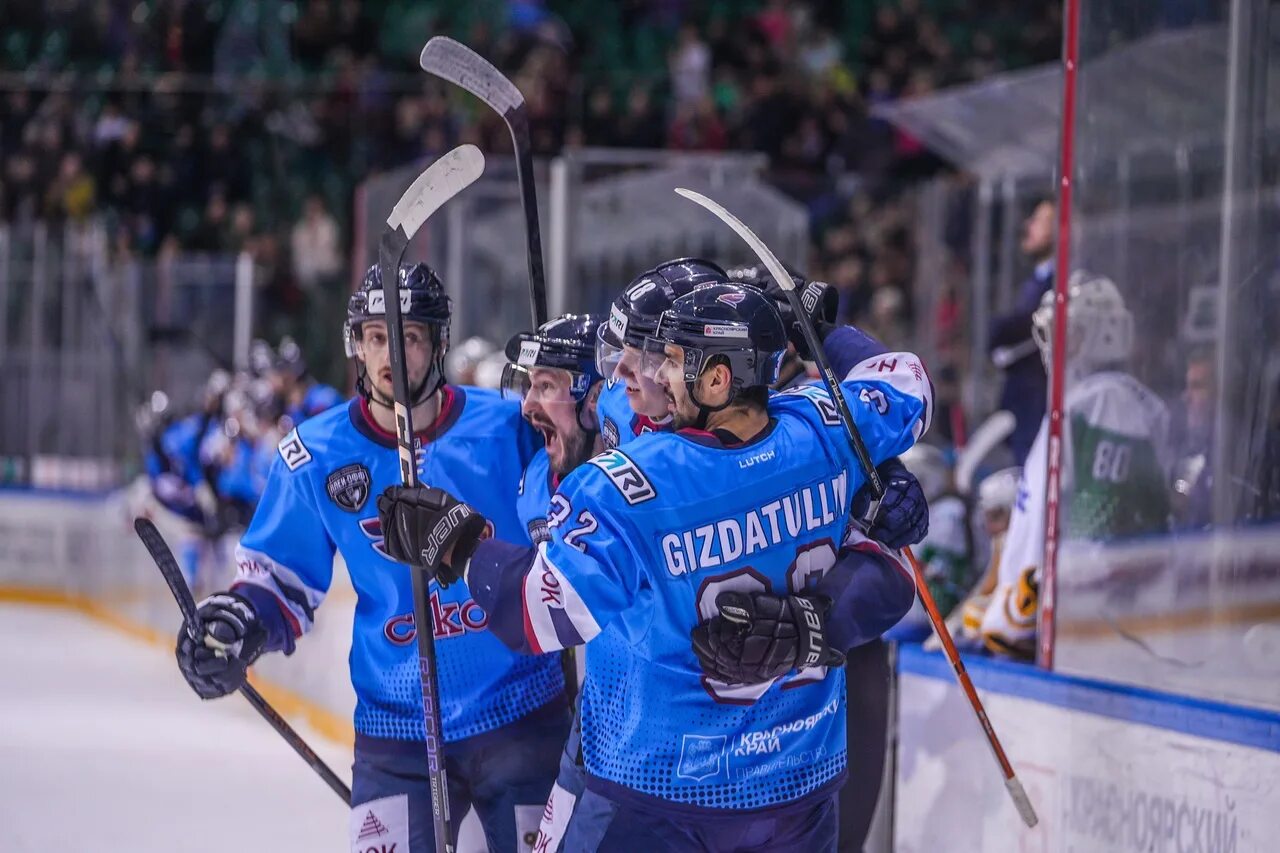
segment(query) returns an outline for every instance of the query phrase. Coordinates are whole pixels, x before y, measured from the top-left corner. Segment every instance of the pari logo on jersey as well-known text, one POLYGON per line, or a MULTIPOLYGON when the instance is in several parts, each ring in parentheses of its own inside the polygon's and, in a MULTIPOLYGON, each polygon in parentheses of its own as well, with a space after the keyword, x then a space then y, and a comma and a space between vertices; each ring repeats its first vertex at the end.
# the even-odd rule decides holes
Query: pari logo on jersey
POLYGON ((648 501, 657 496, 656 490, 647 478, 634 462, 620 450, 613 449, 593 457, 589 462, 602 470, 618 490, 629 505, 634 505, 648 501))
POLYGON ((662 536, 661 546, 667 570, 673 576, 726 565, 770 547, 794 540, 841 520, 847 512, 848 474, 843 469, 838 476, 802 488, 747 512, 662 536))
POLYGON ((349 512, 357 512, 363 508, 369 496, 371 479, 368 469, 363 464, 355 463, 341 468, 331 473, 326 480, 326 490, 331 500, 339 507, 349 512))

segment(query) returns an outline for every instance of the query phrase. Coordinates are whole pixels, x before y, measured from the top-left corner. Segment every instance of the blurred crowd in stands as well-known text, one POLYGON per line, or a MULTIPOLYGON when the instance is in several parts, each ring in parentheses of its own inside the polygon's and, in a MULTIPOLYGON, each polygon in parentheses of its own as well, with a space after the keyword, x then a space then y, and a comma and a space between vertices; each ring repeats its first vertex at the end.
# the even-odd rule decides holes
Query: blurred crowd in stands
POLYGON ((76 220, 99 213, 109 218, 118 252, 250 252, 270 272, 270 310, 301 321, 321 290, 344 289, 352 189, 371 172, 440 154, 463 141, 498 151, 510 144, 498 118, 417 71, 416 54, 429 34, 449 34, 466 41, 516 80, 530 104, 533 145, 540 156, 581 145, 694 150, 757 150, 769 155, 771 180, 811 209, 815 240, 809 272, 839 286, 845 314, 893 343, 903 335, 912 309, 911 200, 901 191, 942 165, 917 142, 873 114, 874 106, 1019 66, 1055 60, 1060 50, 1060 5, 948 0, 841 2, 642 0, 470 0, 463 2, 388 0, 308 0, 265 4, 243 0, 54 0, 0 6, 0 165, 0 215, 5 221, 76 220))

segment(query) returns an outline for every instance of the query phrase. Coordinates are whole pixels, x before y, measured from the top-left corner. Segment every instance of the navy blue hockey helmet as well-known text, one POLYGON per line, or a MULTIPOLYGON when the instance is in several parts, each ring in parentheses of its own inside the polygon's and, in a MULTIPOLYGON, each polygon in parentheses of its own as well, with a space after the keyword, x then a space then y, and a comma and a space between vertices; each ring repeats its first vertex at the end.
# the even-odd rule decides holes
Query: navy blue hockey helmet
MULTIPOLYGON (((432 364, 421 386, 410 391, 415 405, 437 391, 445 383, 444 358, 448 348, 451 313, 450 301, 439 278, 425 263, 401 264, 399 271, 399 290, 402 321, 424 323, 428 328, 433 353, 432 364)), ((385 304, 380 265, 374 264, 367 271, 360 285, 349 297, 344 332, 344 343, 347 357, 355 357, 363 322, 385 318, 385 304)), ((368 398, 371 394, 362 363, 357 359, 357 390, 368 398)))
POLYGON ((570 313, 549 320, 532 333, 524 332, 512 336, 506 345, 505 353, 509 363, 504 370, 502 385, 503 395, 523 400, 532 387, 530 372, 533 368, 551 368, 567 371, 570 377, 570 394, 579 411, 592 387, 603 378, 597 369, 594 356, 594 346, 600 319, 596 315, 570 313))
POLYGON ((646 340, 655 332, 660 316, 675 299, 704 284, 725 281, 726 275, 723 269, 713 262, 695 258, 681 258, 666 262, 634 279, 612 304, 607 322, 599 326, 596 345, 597 368, 602 376, 612 378, 624 346, 643 348, 646 340))
POLYGON ((786 330, 775 304, 759 290, 741 283, 727 282, 702 286, 676 299, 662 317, 647 349, 654 352, 669 344, 679 345, 684 351, 683 378, 695 402, 705 410, 714 410, 729 405, 737 394, 746 388, 771 385, 776 379, 780 362, 787 346, 786 330), (708 407, 697 400, 694 390, 697 379, 710 362, 717 358, 725 360, 732 374, 731 395, 721 407, 708 407))

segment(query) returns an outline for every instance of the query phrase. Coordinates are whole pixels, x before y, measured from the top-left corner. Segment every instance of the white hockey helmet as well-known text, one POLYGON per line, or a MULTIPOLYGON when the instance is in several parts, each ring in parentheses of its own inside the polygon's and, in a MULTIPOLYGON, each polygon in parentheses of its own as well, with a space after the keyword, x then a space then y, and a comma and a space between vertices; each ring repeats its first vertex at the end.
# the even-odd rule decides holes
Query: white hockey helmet
POLYGON ((482 337, 474 336, 453 347, 446 353, 444 361, 445 374, 454 380, 467 384, 471 381, 476 369, 485 358, 495 352, 497 348, 493 343, 482 337))
MULTIPOLYGON (((1133 324, 1132 317, 1117 286, 1110 278, 1083 270, 1075 270, 1068 281, 1067 367, 1081 375, 1087 375, 1106 365, 1126 361, 1131 353, 1133 342, 1133 324)), ((1032 315, 1032 336, 1040 350, 1046 367, 1051 366, 1052 344, 1055 307, 1055 292, 1051 289, 1043 296, 1040 307, 1032 315)))
POLYGON ((900 455, 901 461, 919 482, 927 500, 931 501, 948 491, 951 478, 951 467, 944 452, 935 446, 925 443, 918 443, 900 455))
POLYGON ((983 479, 978 486, 977 495, 977 507, 983 513, 995 510, 1011 511, 1016 500, 1022 467, 1014 466, 996 472, 983 479))

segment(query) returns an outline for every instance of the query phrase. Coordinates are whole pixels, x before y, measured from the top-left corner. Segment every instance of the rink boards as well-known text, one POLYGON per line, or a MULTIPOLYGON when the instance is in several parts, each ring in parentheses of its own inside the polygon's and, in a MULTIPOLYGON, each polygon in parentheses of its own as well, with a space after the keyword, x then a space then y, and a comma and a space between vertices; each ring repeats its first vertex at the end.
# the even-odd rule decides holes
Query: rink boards
POLYGON ((1273 851, 1280 831, 1280 715, 1041 671, 1028 666, 977 657, 966 663, 1004 745, 1039 814, 1041 826, 1026 830, 1012 807, 985 740, 944 658, 913 645, 900 649, 894 848, 902 853, 933 851, 1004 851, 1058 853, 1070 851, 1204 851, 1273 851))
MULTIPOLYGON (((87 614, 139 638, 171 650, 182 619, 155 565, 132 531, 132 519, 141 512, 151 516, 181 562, 182 543, 193 535, 181 520, 150 502, 144 484, 134 489, 94 495, 33 490, 0 490, 0 600, 63 605, 87 614)), ((355 699, 347 671, 355 598, 346 572, 339 559, 334 572, 333 583, 311 633, 292 656, 266 655, 254 669, 254 681, 267 698, 287 716, 304 719, 315 729, 337 741, 350 744, 354 737, 351 722, 355 699)), ((197 597, 227 584, 233 573, 233 539, 227 538, 219 555, 206 550, 205 565, 211 571, 197 590, 197 597)))

